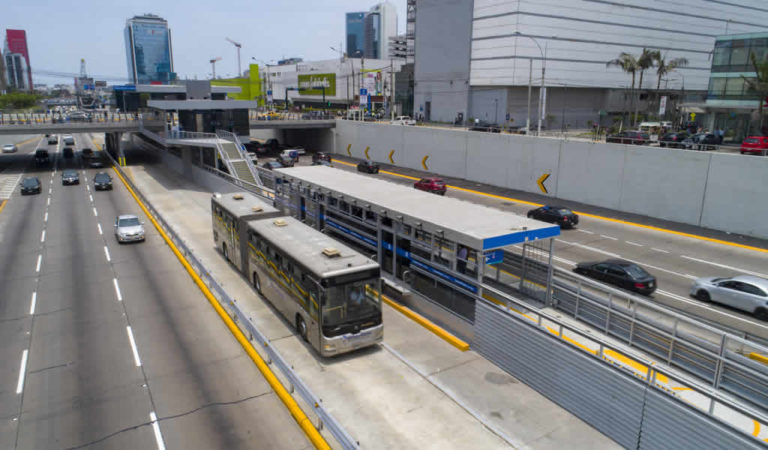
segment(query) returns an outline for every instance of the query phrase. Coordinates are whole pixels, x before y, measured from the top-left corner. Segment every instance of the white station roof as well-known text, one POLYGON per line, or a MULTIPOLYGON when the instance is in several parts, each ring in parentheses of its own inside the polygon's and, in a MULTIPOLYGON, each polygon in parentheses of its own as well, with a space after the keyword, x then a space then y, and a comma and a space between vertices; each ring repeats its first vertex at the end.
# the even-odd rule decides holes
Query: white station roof
POLYGON ((446 239, 456 241, 477 250, 490 250, 531 241, 555 237, 560 234, 560 226, 534 220, 509 212, 449 197, 440 196, 376 178, 320 165, 278 169, 274 170, 286 180, 308 184, 325 191, 331 191, 334 197, 344 196, 345 201, 366 209, 368 204, 377 213, 386 212, 387 217, 404 222, 413 227, 422 226, 424 231, 432 233, 442 230, 446 239))

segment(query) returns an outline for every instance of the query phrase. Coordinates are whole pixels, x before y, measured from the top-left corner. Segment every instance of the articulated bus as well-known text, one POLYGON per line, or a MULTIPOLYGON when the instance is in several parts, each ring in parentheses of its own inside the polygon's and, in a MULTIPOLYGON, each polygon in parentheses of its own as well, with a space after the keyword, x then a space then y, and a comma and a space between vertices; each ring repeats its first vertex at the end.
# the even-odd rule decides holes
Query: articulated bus
POLYGON ((333 356, 376 344, 383 339, 380 274, 378 263, 347 246, 289 216, 285 216, 276 209, 249 193, 214 194, 211 200, 214 242, 224 256, 246 276, 257 292, 264 296, 296 329, 298 334, 323 356, 333 356))

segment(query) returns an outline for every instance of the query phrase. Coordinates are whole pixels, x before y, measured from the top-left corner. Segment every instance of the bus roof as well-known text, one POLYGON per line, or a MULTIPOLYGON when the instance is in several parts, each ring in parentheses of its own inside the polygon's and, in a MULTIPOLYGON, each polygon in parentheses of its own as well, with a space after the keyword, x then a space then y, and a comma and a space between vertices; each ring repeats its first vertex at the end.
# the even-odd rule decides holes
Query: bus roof
POLYGON ((259 235, 277 246, 286 254, 304 266, 316 276, 324 278, 360 270, 368 270, 380 267, 376 262, 348 246, 292 217, 286 216, 276 218, 256 220, 248 222, 249 229, 256 231, 259 235), (338 251, 338 256, 325 256, 324 251, 338 251))
POLYGON ((411 226, 422 226, 423 230, 432 233, 442 233, 446 239, 458 242, 477 250, 490 250, 526 242, 554 237, 560 234, 559 226, 535 220, 509 212, 454 198, 439 196, 391 182, 323 166, 303 166, 276 170, 285 180, 318 186, 338 197, 342 196, 348 202, 356 201, 356 205, 363 207, 369 205, 377 212, 381 211, 389 217, 398 219, 411 226))
POLYGON ((222 194, 217 193, 212 195, 212 204, 217 204, 237 219, 250 220, 279 215, 281 214, 279 210, 255 195, 247 192, 230 193, 222 194))

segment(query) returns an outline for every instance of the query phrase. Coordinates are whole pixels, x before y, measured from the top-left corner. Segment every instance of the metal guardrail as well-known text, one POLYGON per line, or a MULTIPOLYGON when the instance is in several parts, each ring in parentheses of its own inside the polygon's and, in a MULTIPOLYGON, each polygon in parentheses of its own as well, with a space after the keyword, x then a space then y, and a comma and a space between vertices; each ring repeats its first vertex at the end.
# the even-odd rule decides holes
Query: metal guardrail
POLYGON ((277 367, 289 385, 289 393, 298 392, 300 397, 312 410, 316 415, 319 421, 318 429, 326 427, 339 444, 345 449, 359 449, 359 444, 330 413, 324 407, 320 398, 316 396, 291 368, 291 367, 273 346, 268 338, 262 334, 252 321, 240 308, 236 300, 231 297, 198 259, 184 241, 175 232, 162 216, 136 187, 108 152, 105 151, 116 168, 160 224, 171 239, 206 285, 211 289, 214 295, 230 312, 236 324, 240 327, 245 327, 244 331, 251 340, 256 342, 255 348, 261 353, 268 365, 277 367))
POLYGON ((217 130, 216 135, 222 139, 233 142, 235 146, 240 154, 242 159, 245 160, 246 164, 254 179, 257 185, 263 186, 257 168, 252 162, 243 145, 236 134, 225 130, 217 130))
POLYGON ((139 121, 142 115, 122 113, 105 113, 94 111, 89 118, 73 120, 69 118, 64 114, 12 113, 4 113, 0 112, 0 126, 7 125, 23 125, 56 124, 97 123, 109 123, 132 122, 139 121))

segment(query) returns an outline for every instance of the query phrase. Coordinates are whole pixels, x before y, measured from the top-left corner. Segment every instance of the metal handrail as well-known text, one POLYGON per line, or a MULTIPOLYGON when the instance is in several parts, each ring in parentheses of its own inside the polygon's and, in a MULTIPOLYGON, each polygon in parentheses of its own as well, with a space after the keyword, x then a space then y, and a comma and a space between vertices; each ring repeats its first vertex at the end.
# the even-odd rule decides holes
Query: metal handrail
POLYGON ((227 306, 234 318, 236 325, 245 327, 244 333, 257 343, 254 347, 267 355, 265 360, 268 364, 276 366, 289 383, 289 393, 296 391, 317 416, 320 423, 319 428, 327 427, 330 433, 344 449, 356 449, 360 447, 358 443, 322 404, 322 400, 314 394, 311 390, 292 369, 279 352, 271 345, 271 341, 255 326, 252 319, 245 314, 236 301, 223 289, 221 285, 205 267, 186 243, 173 229, 140 191, 136 187, 108 152, 105 152, 111 160, 115 169, 119 171, 125 180, 150 211, 193 268, 222 304, 227 306))
POLYGON ((243 159, 245 160, 248 168, 257 184, 263 186, 263 183, 261 182, 257 168, 253 164, 251 160, 248 156, 245 150, 243 145, 236 134, 230 132, 225 130, 216 130, 216 135, 220 138, 227 140, 232 141, 243 159))

